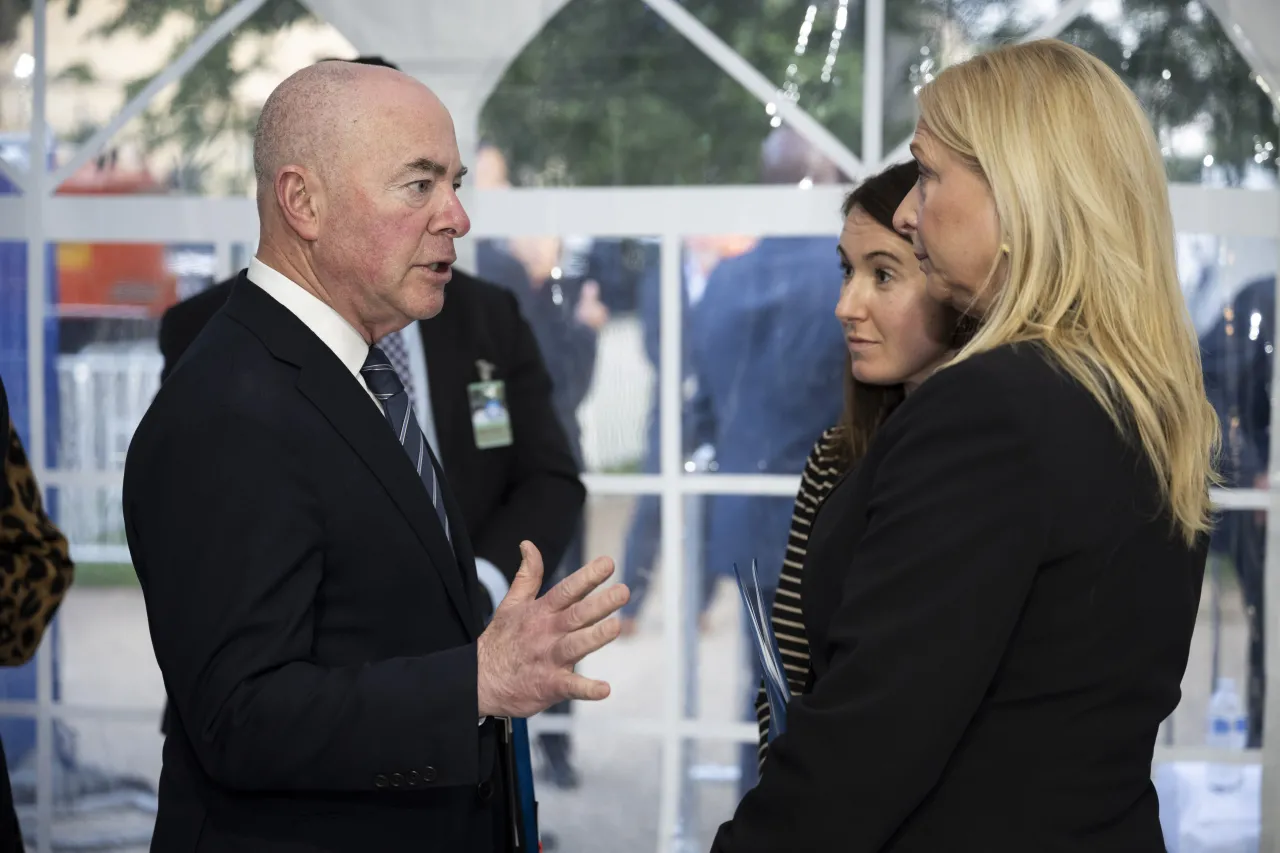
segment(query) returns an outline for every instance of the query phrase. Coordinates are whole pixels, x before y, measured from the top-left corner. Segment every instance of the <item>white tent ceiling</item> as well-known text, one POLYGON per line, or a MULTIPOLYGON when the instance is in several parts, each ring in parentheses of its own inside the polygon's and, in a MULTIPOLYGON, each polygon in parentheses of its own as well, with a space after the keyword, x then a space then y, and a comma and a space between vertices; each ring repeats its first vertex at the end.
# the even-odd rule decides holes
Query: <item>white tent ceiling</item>
MULTIPOLYGON (((464 3, 416 0, 302 0, 313 12, 337 28, 361 53, 382 55, 433 87, 454 113, 461 149, 468 152, 476 142, 478 115, 487 97, 515 56, 569 0, 468 0, 464 3)), ((1280 108, 1280 0, 1206 0, 1240 51, 1263 80, 1280 108)), ((614 0, 618 2, 645 2, 641 0, 614 0)))
POLYGON ((1280 108, 1280 0, 1207 0, 1208 4, 1222 23, 1229 36, 1255 71, 1262 77, 1274 103, 1280 108))
POLYGON ((455 118, 461 151, 475 150, 478 116, 487 97, 516 55, 569 0, 468 0, 464 3, 412 0, 303 0, 306 6, 341 32, 362 54, 377 54, 397 64, 406 72, 429 84, 447 105, 455 118))

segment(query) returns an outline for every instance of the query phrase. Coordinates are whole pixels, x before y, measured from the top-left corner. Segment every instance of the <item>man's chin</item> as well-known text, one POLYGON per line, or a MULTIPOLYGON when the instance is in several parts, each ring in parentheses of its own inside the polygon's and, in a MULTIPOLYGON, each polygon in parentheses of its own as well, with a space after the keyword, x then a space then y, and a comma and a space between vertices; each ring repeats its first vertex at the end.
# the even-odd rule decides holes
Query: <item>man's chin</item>
POLYGON ((417 320, 427 320, 435 317, 442 311, 446 300, 446 289, 444 285, 434 286, 422 293, 416 294, 416 298, 407 313, 417 320))

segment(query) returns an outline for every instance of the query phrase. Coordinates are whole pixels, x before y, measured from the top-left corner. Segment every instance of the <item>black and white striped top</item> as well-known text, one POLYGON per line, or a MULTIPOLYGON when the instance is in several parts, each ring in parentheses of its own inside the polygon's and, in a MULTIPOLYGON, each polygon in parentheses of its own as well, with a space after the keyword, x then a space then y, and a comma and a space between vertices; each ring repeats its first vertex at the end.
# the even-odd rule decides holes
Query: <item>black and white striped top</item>
MULTIPOLYGON (((802 694, 807 686, 811 671, 809 647, 805 632, 801 598, 801 575, 807 549, 809 533, 821 503, 843 474, 844 442, 841 430, 833 427, 822 434, 806 462, 795 504, 785 557, 771 618, 792 695, 802 694)), ((759 724, 759 759, 762 766, 767 752, 770 712, 762 684, 757 701, 757 716, 759 724)))

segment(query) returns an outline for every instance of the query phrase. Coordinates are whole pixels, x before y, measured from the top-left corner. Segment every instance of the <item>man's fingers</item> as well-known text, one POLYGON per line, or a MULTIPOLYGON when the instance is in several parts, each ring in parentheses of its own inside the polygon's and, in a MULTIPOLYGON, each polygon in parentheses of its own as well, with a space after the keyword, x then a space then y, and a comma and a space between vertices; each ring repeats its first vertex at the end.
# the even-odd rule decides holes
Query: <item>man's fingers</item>
POLYGON ((525 541, 520 544, 522 560, 518 570, 502 603, 512 602, 519 603, 535 599, 541 587, 543 575, 543 566, 540 552, 531 542, 525 541))
POLYGON ((590 679, 570 672, 561 691, 566 700, 600 701, 605 699, 610 695, 611 689, 607 682, 590 679))
POLYGON ((556 659, 559 664, 570 666, 575 665, 588 655, 600 649, 618 637, 621 631, 621 622, 614 617, 569 634, 558 643, 555 650, 556 659))
POLYGON ((547 595, 548 602, 555 611, 565 610, 584 598, 612 575, 614 570, 613 561, 607 557, 597 557, 552 588, 547 595))
POLYGON ((611 615, 625 605, 629 599, 630 591, 624 584, 617 584, 598 594, 589 596, 573 604, 565 613, 564 631, 571 632, 593 625, 611 615))

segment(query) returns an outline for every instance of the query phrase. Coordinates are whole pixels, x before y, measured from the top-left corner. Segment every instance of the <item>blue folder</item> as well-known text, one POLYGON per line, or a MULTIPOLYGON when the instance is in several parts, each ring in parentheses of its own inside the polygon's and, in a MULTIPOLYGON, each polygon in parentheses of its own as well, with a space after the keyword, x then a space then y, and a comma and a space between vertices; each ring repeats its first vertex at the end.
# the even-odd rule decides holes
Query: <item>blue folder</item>
POLYGON ((521 718, 512 718, 512 746, 514 754, 519 813, 516 818, 520 831, 520 850, 535 853, 540 850, 540 838, 537 821, 537 805, 532 767, 530 739, 526 720, 521 718))
POLYGON ((769 742, 785 731, 786 719, 786 710, 791 694, 770 618, 761 593, 757 565, 754 559, 751 564, 749 576, 744 577, 737 564, 733 564, 734 573, 749 623, 757 655, 761 662, 766 696, 770 709, 770 721, 769 742))

